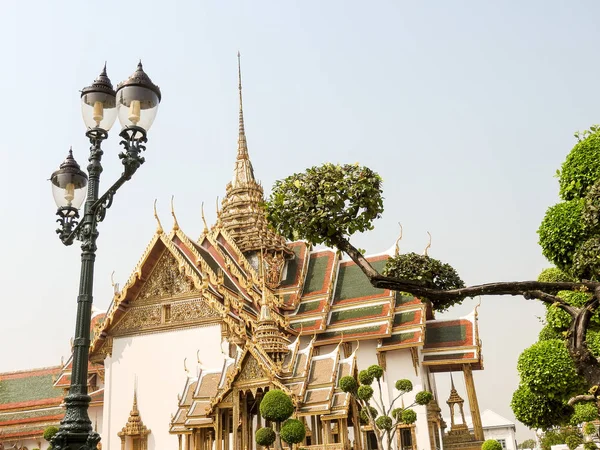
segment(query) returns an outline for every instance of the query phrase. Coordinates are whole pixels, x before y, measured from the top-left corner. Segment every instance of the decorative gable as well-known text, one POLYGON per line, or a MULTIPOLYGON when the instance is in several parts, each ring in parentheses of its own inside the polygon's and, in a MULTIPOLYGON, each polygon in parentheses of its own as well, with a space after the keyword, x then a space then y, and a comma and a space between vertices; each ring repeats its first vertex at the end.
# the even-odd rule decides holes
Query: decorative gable
POLYGON ((200 293, 195 287, 193 281, 188 278, 180 272, 178 262, 169 250, 165 250, 157 262, 154 268, 138 294, 135 302, 144 302, 182 296, 189 294, 200 293))
POLYGON ((254 382, 258 380, 263 380, 269 378, 256 359, 252 354, 248 354, 236 379, 236 383, 243 383, 254 382))

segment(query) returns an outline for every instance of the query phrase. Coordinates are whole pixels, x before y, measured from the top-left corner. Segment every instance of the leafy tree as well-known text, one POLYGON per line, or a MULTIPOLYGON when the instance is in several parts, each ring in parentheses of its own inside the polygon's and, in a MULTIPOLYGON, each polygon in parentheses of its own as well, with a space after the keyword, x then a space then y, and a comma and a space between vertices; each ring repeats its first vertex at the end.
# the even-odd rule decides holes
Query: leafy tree
MULTIPOLYGON (((277 450, 282 450, 281 440, 283 436, 292 440, 299 435, 297 422, 304 428, 302 422, 294 420, 288 420, 294 412, 294 407, 291 398, 281 390, 276 389, 267 392, 263 397, 260 404, 259 409, 261 416, 266 420, 273 422, 275 425, 275 436, 274 440, 267 444, 271 438, 271 434, 263 428, 257 430, 255 437, 256 441, 259 445, 268 446, 274 443, 277 450), (283 429, 280 425, 287 420, 283 429), (260 444, 258 439, 266 443, 260 444), (288 422, 292 423, 285 429, 288 422)), ((300 442, 304 439, 304 435, 296 442, 290 442, 284 439, 288 443, 295 443, 300 442)))
POLYGON ((378 365, 372 365, 366 369, 359 372, 358 380, 352 376, 344 376, 339 380, 338 385, 341 390, 350 394, 360 407, 360 423, 371 425, 377 441, 378 450, 391 449, 394 437, 396 433, 398 424, 411 424, 417 421, 416 412, 411 408, 417 405, 426 405, 433 399, 433 395, 427 391, 418 392, 415 396, 415 401, 407 407, 394 407, 395 403, 405 394, 413 390, 412 382, 407 379, 400 379, 395 382, 396 395, 389 405, 384 404, 381 386, 381 379, 385 371, 378 365), (378 399, 374 397, 375 391, 371 385, 376 381, 378 388, 378 399), (385 438, 387 446, 382 445, 385 438))
MULTIPOLYGON (((466 287, 456 271, 449 265, 426 255, 406 254, 390 258, 382 274, 378 272, 349 240, 354 233, 371 230, 373 221, 383 213, 382 180, 376 173, 364 166, 325 164, 276 182, 266 206, 267 217, 281 235, 290 239, 304 239, 313 244, 323 244, 336 247, 347 254, 363 272, 373 286, 413 294, 430 303, 434 309, 443 311, 467 298, 482 295, 519 295, 545 303, 548 309, 547 326, 541 340, 553 342, 537 348, 532 354, 539 370, 546 366, 533 353, 558 350, 559 365, 566 368, 565 353, 556 341, 563 341, 573 365, 568 367, 569 373, 576 373, 584 379, 581 389, 570 385, 568 390, 579 394, 567 399, 564 395, 555 397, 559 384, 567 381, 557 376, 543 393, 540 387, 523 385, 513 396, 513 408, 521 409, 520 416, 531 426, 549 427, 555 424, 567 423, 574 404, 580 401, 596 401, 600 391, 600 336, 600 318, 598 314, 600 302, 600 169, 600 126, 576 135, 578 141, 557 173, 562 202, 549 208, 538 230, 542 252, 556 267, 544 273, 538 281, 520 281, 498 282, 466 287), (536 405, 526 405, 525 399, 536 400, 536 405)), ((533 376, 524 372, 533 381, 533 376)), ((366 395, 369 389, 361 391, 366 395)))
POLYGON ((535 440, 531 439, 527 439, 520 444, 518 445, 518 449, 533 449, 536 447, 536 443, 535 440))
POLYGON ((578 439, 582 439, 582 434, 577 428, 573 427, 561 427, 563 428, 558 428, 547 430, 542 438, 541 437, 540 443, 543 450, 551 450, 551 446, 562 444, 566 444, 572 435, 573 436, 578 439))
POLYGON ((304 424, 300 420, 294 419, 288 419, 283 425, 281 429, 281 439, 292 447, 293 447, 293 444, 297 444, 303 441, 306 434, 306 430, 304 424))
POLYGON ((54 436, 59 430, 59 428, 55 426, 49 426, 44 430, 43 437, 46 441, 50 443, 50 445, 47 450, 52 450, 53 446, 52 445, 52 440, 54 436))
POLYGON ((484 442, 481 450, 502 450, 502 446, 498 441, 493 439, 489 439, 484 442))
POLYGON ((255 437, 256 443, 261 446, 267 447, 267 449, 275 442, 276 436, 274 430, 270 427, 263 427, 256 430, 255 437))

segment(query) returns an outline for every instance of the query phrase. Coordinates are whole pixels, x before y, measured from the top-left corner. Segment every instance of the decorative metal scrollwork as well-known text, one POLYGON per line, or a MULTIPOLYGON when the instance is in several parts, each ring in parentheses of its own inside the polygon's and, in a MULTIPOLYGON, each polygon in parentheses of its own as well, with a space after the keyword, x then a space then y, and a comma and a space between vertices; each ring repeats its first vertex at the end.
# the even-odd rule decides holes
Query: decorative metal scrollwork
POLYGON ((78 225, 79 214, 77 209, 73 207, 68 206, 64 206, 57 210, 57 215, 60 217, 55 221, 60 224, 60 227, 55 230, 61 240, 65 245, 70 245, 73 243, 74 237, 73 231, 78 225))
POLYGON ((119 136, 123 138, 119 143, 124 147, 125 151, 120 153, 119 156, 124 166, 124 175, 128 180, 146 160, 140 153, 146 150, 147 137, 146 132, 143 128, 136 126, 130 126, 123 129, 119 135, 119 136))
POLYGON ((113 200, 115 192, 111 189, 100 199, 100 203, 96 206, 95 217, 97 222, 102 222, 104 219, 106 214, 106 210, 111 207, 113 200))

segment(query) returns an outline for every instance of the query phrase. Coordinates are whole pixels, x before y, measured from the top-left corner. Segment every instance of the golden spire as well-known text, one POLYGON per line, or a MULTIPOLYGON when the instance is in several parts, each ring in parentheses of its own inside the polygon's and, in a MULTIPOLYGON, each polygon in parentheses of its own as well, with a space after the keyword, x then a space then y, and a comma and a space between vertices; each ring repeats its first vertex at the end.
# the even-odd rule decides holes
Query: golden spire
POLYGON ((232 187, 235 188, 247 186, 250 183, 255 183, 253 168, 249 158, 244 122, 243 109, 242 89, 241 66, 241 56, 238 50, 238 80, 239 102, 239 125, 238 146, 236 166, 232 187))
POLYGON ((155 199, 154 202, 154 216, 157 222, 157 231, 155 231, 159 234, 161 234, 163 233, 163 229, 159 218, 157 212, 156 206, 157 202, 157 199, 155 199))

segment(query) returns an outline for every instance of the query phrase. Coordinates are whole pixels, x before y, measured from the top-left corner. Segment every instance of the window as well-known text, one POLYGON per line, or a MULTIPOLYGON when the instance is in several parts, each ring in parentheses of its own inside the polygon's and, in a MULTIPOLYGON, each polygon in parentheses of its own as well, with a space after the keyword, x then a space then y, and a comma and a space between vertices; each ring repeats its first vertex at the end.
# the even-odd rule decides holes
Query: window
POLYGON ((400 432, 400 450, 413 450, 412 433, 411 429, 409 428, 403 428, 399 430, 400 432))
POLYGON ((506 440, 504 439, 497 439, 497 441, 501 444, 502 448, 502 449, 506 449, 507 448, 506 445, 506 440))

